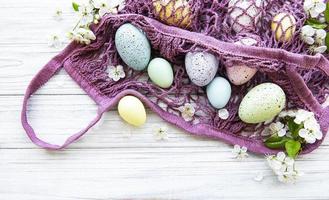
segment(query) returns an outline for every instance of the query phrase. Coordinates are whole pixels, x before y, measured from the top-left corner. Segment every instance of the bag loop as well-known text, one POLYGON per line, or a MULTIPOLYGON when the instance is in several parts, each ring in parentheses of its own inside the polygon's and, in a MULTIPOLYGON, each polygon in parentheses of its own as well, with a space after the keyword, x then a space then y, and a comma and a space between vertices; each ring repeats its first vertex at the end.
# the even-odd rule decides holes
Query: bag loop
POLYGON ((51 144, 44 141, 39 138, 32 127, 29 123, 27 117, 27 104, 30 97, 52 77, 62 68, 66 58, 67 58, 78 44, 72 43, 67 47, 61 53, 48 62, 31 81, 27 89, 24 97, 22 110, 21 115, 21 120, 23 127, 31 141, 37 145, 43 148, 53 150, 63 149, 72 143, 77 140, 83 135, 101 119, 102 115, 109 108, 99 107, 96 117, 91 121, 89 125, 77 133, 74 134, 67 139, 64 144, 60 145, 51 144))

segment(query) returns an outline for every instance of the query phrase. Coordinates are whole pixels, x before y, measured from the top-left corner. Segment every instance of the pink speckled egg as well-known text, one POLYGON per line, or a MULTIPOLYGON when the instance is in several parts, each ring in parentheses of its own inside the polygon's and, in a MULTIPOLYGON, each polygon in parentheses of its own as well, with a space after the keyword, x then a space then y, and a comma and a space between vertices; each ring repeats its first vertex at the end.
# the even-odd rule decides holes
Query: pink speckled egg
MULTIPOLYGON (((249 81, 252 77, 256 74, 257 70, 256 68, 251 68, 246 65, 246 64, 239 62, 234 62, 233 61, 232 66, 227 66, 226 69, 227 74, 228 78, 232 84, 237 85, 242 85, 249 81)), ((244 38, 235 43, 235 44, 251 46, 257 45, 258 43, 255 39, 251 38, 244 38)))
POLYGON ((228 77, 231 83, 235 85, 242 85, 249 81, 256 73, 257 71, 257 69, 248 67, 246 65, 242 64, 235 64, 234 66, 230 67, 226 67, 226 71, 228 75, 228 77))

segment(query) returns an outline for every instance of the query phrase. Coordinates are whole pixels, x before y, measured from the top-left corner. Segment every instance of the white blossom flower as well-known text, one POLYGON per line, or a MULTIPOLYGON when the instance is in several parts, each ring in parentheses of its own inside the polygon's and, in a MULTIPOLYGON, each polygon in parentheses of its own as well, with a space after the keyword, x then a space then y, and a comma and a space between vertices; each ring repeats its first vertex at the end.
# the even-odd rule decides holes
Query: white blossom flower
POLYGON ((325 11, 326 7, 326 3, 322 0, 305 0, 304 3, 304 8, 305 12, 309 14, 312 18, 316 18, 325 11))
POLYGON ((159 127, 161 128, 157 128, 154 133, 155 138, 158 140, 167 140, 168 138, 167 129, 168 131, 167 127, 159 127))
POLYGON ((313 45, 315 41, 314 40, 313 36, 315 35, 315 29, 309 25, 306 25, 302 27, 301 33, 301 37, 304 42, 310 45, 313 45))
POLYGON ((120 4, 118 6, 118 11, 120 11, 124 9, 125 5, 125 1, 123 0, 121 0, 120 4))
POLYGON ((304 124, 304 128, 310 130, 314 131, 318 131, 320 130, 320 126, 314 117, 310 117, 312 118, 307 118, 309 119, 305 120, 303 124, 304 124))
POLYGON ((62 14, 63 16, 63 11, 61 9, 57 8, 55 11, 54 15, 53 16, 54 19, 58 21, 62 20, 63 19, 62 14))
POLYGON ((321 29, 316 29, 315 34, 315 43, 321 45, 325 43, 325 40, 327 33, 325 30, 321 29))
POLYGON ((107 13, 115 14, 119 13, 117 12, 123 9, 125 5, 124 2, 126 1, 122 0, 117 0, 113 1, 113 0, 108 1, 104 0, 94 0, 94 7, 100 10, 98 12, 101 18, 103 16, 107 13))
POLYGON ((195 108, 190 103, 186 103, 185 105, 179 108, 180 112, 181 112, 182 116, 183 117, 185 121, 190 121, 192 120, 195 113, 195 108))
POLYGON ((286 172, 284 172, 278 175, 278 180, 283 183, 290 184, 295 183, 300 175, 298 171, 294 170, 286 172))
POLYGON ((118 65, 116 66, 110 66, 108 69, 108 71, 109 77, 115 81, 121 80, 120 79, 125 77, 125 73, 122 65, 118 65))
POLYGON ((296 115, 296 111, 294 110, 289 110, 287 111, 282 111, 279 115, 280 118, 289 117, 295 117, 296 115))
POLYGON ((98 9, 99 9, 98 13, 100 17, 104 16, 107 12, 109 12, 110 9, 107 3, 103 0, 94 0, 94 7, 98 9))
POLYGON ((53 35, 50 35, 48 44, 50 47, 57 48, 61 48, 63 44, 62 40, 61 40, 59 35, 55 34, 51 34, 53 35))
POLYGON ((87 26, 94 21, 93 7, 89 4, 87 5, 81 5, 79 8, 80 24, 82 26, 87 26))
POLYGON ((254 178, 255 181, 259 182, 263 180, 264 176, 263 172, 259 171, 261 172, 258 172, 254 178))
POLYGON ((69 32, 68 34, 68 38, 75 41, 80 43, 87 44, 87 45, 91 43, 91 41, 96 39, 96 37, 92 31, 90 29, 86 28, 78 28, 77 30, 69 32))
POLYGON ((271 155, 266 157, 267 163, 268 163, 270 167, 277 176, 279 181, 285 183, 295 183, 297 179, 301 174, 301 173, 296 170, 295 164, 295 160, 291 158, 286 156, 285 153, 281 152, 280 152, 276 155, 271 155))
POLYGON ((218 109, 218 114, 219 118, 223 119, 224 120, 228 119, 229 117, 229 113, 227 109, 220 109, 219 111, 218 109))
POLYGON ((279 137, 282 137, 286 135, 287 131, 287 129, 283 123, 279 122, 274 122, 276 123, 271 123, 269 127, 273 135, 274 134, 278 134, 279 137))
POLYGON ((294 121, 296 124, 300 124, 307 120, 308 119, 312 117, 314 117, 314 113, 301 109, 299 109, 296 114, 296 116, 294 120, 294 121))
POLYGON ((247 148, 244 146, 240 147, 239 145, 234 145, 234 147, 232 151, 234 158, 240 159, 244 159, 244 158, 248 157, 247 148))
POLYGON ((323 45, 321 46, 312 46, 310 47, 310 51, 314 53, 318 53, 322 54, 323 53, 327 50, 327 46, 323 45))
POLYGON ((311 131, 306 129, 303 129, 299 130, 299 136, 305 139, 306 142, 312 144, 316 142, 316 140, 321 140, 323 136, 322 132, 320 131, 311 131))

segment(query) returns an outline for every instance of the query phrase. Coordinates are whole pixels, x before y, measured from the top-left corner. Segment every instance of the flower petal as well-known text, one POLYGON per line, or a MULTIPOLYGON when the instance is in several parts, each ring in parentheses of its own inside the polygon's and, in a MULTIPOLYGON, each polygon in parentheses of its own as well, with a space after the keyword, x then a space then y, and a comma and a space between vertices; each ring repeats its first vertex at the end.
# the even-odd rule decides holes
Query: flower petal
POLYGON ((227 109, 220 109, 219 111, 218 109, 218 114, 219 118, 223 119, 224 120, 228 119, 229 117, 229 113, 227 109))
POLYGON ((315 53, 324 53, 327 49, 327 47, 325 46, 318 46, 320 47, 316 47, 314 50, 315 53))
POLYGON ((320 2, 316 3, 314 10, 318 13, 320 14, 326 10, 326 4, 323 2, 320 2))
POLYGON ((311 45, 313 45, 315 41, 312 37, 303 37, 303 41, 308 44, 311 45))

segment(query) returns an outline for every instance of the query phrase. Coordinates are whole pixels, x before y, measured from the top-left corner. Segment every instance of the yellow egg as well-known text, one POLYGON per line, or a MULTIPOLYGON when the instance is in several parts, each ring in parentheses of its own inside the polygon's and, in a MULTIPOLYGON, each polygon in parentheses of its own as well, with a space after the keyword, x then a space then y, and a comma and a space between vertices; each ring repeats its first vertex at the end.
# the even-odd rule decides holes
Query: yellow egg
POLYGON ((146 112, 143 103, 137 98, 133 96, 124 96, 119 102, 118 106, 118 110, 119 114, 123 120, 124 120, 128 123, 135 126, 140 126, 144 124, 146 120, 146 112))
POLYGON ((275 39, 280 42, 288 42, 293 38, 296 28, 296 20, 294 16, 290 14, 286 13, 278 13, 273 19, 271 24, 271 28, 272 30, 275 34, 275 39))
POLYGON ((166 23, 169 25, 177 26, 179 27, 186 28, 190 26, 192 22, 190 12, 190 7, 187 1, 188 0, 154 0, 153 3, 155 13, 161 21, 166 23))

